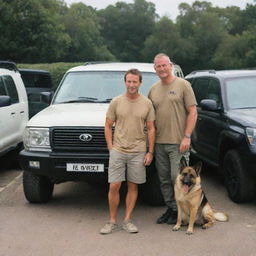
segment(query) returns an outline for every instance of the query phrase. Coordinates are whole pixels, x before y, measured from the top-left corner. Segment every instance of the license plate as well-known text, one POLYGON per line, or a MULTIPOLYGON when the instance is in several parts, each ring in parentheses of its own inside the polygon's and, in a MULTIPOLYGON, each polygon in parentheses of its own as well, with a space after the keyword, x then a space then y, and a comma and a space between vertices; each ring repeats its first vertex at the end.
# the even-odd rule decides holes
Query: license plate
POLYGON ((89 163, 85 164, 79 163, 67 163, 66 168, 67 171, 74 172, 104 172, 104 164, 97 164, 89 163))

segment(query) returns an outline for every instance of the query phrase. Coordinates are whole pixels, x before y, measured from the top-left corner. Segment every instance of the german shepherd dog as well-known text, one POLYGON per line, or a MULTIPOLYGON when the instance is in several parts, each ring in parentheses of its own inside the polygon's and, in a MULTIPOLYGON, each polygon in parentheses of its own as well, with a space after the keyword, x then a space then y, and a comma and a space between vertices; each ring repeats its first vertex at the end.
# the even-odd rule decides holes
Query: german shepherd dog
POLYGON ((177 202, 178 213, 177 222, 172 231, 178 231, 183 223, 184 225, 188 224, 188 228, 186 234, 193 234, 194 222, 201 224, 203 229, 208 228, 212 226, 215 220, 222 221, 228 221, 228 217, 226 214, 219 212, 214 212, 209 204, 207 199, 201 187, 201 180, 199 175, 202 167, 202 162, 198 162, 195 166, 188 166, 186 161, 184 157, 182 157, 180 167, 180 172, 176 179, 175 186, 174 185, 176 204, 177 202))

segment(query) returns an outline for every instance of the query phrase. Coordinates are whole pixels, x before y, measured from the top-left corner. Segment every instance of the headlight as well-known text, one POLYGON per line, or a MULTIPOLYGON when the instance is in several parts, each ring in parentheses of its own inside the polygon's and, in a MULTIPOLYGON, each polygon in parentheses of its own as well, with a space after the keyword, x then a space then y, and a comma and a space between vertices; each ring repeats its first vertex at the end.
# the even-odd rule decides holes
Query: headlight
POLYGON ((51 151, 50 145, 49 134, 49 129, 47 128, 33 128, 27 127, 25 130, 23 140, 25 149, 29 151, 51 151))
POLYGON ((247 127, 246 129, 246 133, 248 141, 250 145, 256 145, 256 130, 255 128, 251 128, 247 127))

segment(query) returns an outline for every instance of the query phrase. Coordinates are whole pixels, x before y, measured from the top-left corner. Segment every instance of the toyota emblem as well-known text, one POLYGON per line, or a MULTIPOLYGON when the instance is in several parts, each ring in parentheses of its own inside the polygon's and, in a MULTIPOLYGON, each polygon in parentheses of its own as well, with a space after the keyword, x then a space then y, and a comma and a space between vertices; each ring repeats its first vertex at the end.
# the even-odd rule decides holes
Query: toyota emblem
POLYGON ((92 140, 92 135, 90 134, 81 134, 79 137, 80 140, 86 142, 88 142, 92 140))

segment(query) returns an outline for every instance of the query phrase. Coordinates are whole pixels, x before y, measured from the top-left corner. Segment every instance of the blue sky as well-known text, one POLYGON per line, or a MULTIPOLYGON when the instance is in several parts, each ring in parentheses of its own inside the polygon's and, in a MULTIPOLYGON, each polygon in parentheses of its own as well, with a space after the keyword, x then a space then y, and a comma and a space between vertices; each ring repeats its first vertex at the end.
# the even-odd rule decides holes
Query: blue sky
MULTIPOLYGON (((194 0, 186 0, 182 1, 174 0, 151 0, 149 1, 154 3, 156 7, 156 13, 161 16, 165 15, 167 16, 173 20, 175 20, 176 16, 179 14, 178 7, 181 2, 185 2, 190 4, 194 2, 194 0)), ((247 3, 253 4, 255 2, 252 0, 213 0, 207 2, 211 2, 213 6, 225 7, 230 6, 237 6, 241 8, 245 8, 247 3)), ((68 4, 79 2, 83 2, 84 4, 89 5, 97 9, 101 9, 106 7, 111 4, 115 4, 118 0, 66 0, 64 1, 68 4)), ((133 0, 121 0, 121 1, 129 3, 133 3, 133 0)))

